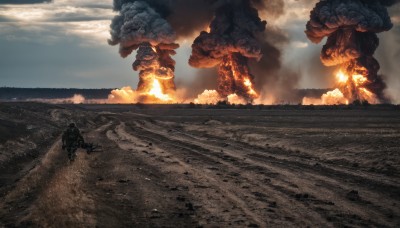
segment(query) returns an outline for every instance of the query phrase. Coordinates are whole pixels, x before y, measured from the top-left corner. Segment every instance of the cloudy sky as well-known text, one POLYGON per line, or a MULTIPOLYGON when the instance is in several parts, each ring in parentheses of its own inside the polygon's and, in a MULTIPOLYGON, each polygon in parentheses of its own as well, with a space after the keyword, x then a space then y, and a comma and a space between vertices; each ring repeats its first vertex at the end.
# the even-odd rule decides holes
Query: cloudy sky
MULTIPOLYGON (((118 47, 109 46, 107 42, 110 22, 115 14, 112 10, 112 0, 55 0, 51 1, 37 0, 0 0, 0 86, 20 87, 93 88, 117 88, 128 85, 135 87, 138 81, 136 72, 131 71, 134 54, 125 59, 121 58, 118 53, 118 47)), ((282 47, 284 68, 289 68, 298 74, 297 88, 320 88, 332 86, 331 73, 333 69, 326 68, 319 62, 319 54, 322 45, 316 45, 309 42, 304 34, 305 24, 308 19, 309 13, 316 1, 312 0, 285 0, 285 13, 278 18, 274 18, 270 15, 262 15, 268 22, 270 28, 280 28, 291 41, 282 47)), ((382 42, 377 54, 382 66, 381 72, 387 75, 392 96, 400 101, 400 80, 399 73, 400 49, 399 38, 400 30, 399 5, 391 10, 393 20, 396 26, 392 31, 380 35, 382 42)), ((184 82, 194 81, 198 75, 195 69, 190 68, 187 63, 191 51, 190 47, 192 40, 188 38, 180 41, 181 46, 176 57, 177 65, 176 75, 177 81, 184 82)))

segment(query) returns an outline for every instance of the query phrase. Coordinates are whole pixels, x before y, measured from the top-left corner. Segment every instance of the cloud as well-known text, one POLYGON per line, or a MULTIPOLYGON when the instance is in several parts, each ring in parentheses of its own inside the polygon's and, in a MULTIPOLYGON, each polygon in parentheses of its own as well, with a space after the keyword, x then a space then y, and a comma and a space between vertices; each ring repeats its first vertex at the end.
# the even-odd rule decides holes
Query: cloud
POLYGON ((9 40, 24 42, 35 43, 52 44, 70 37, 79 37, 82 39, 76 44, 79 46, 97 46, 106 45, 106 42, 109 37, 109 23, 116 13, 112 11, 112 2, 109 0, 88 1, 66 0, 58 0, 48 4, 20 5, 0 5, 0 36, 4 37, 9 40))
POLYGON ((8 18, 9 17, 1 16, 0 14, 0 23, 3 22, 10 22, 13 21, 8 18))
POLYGON ((0 55, 0 64, 1 74, 0 86, 31 87, 53 87, 58 88, 62 87, 95 88, 116 88, 125 85, 133 85, 137 83, 137 79, 131 69, 125 67, 131 63, 129 59, 125 60, 118 58, 114 50, 111 49, 105 41, 103 46, 98 45, 94 48, 89 46, 83 46, 76 45, 82 42, 80 37, 74 36, 55 37, 51 28, 47 30, 43 30, 39 33, 26 31, 20 31, 16 33, 15 38, 0 36, 1 49, 3 53, 7 53, 7 55, 0 55), (26 37, 39 39, 45 37, 54 40, 51 42, 43 42, 29 43, 30 41, 20 41, 26 37), (115 54, 113 58, 109 57, 115 54))
POLYGON ((91 8, 106 9, 112 10, 113 8, 111 4, 105 3, 88 3, 80 5, 80 7, 87 8, 91 8))
POLYGON ((292 43, 291 41, 291 46, 295 48, 306 48, 310 45, 306 42, 300 41, 293 41, 292 43))
POLYGON ((19 22, 31 23, 46 22, 57 22, 80 21, 105 20, 110 20, 115 14, 111 9, 94 7, 93 5, 89 5, 89 7, 73 6, 52 5, 38 6, 27 6, 0 6, 0 17, 6 18, 8 21, 19 22))
MULTIPOLYGON (((53 45, 53 44, 65 42, 65 40, 76 40, 76 46, 91 46, 95 47, 100 46, 106 46, 109 35, 108 29, 109 27, 109 20, 92 20, 94 21, 60 22, 45 23, 45 27, 43 23, 30 23, 29 26, 22 26, 25 24, 21 22, 0 23, 0 36, 9 41, 16 41, 33 44, 53 45)), ((0 47, 4 45, 0 43, 0 47)))
MULTIPOLYGON (((267 20, 269 25, 277 26, 279 27, 283 27, 299 22, 304 23, 308 20, 310 12, 313 7, 318 0, 286 0, 285 2, 284 9, 284 13, 282 14, 277 17, 272 14, 269 14, 265 12, 261 11, 262 18, 267 20)), ((303 28, 306 25, 304 24, 303 28)))
POLYGON ((47 3, 52 1, 50 0, 0 0, 0 4, 30 4, 47 3))

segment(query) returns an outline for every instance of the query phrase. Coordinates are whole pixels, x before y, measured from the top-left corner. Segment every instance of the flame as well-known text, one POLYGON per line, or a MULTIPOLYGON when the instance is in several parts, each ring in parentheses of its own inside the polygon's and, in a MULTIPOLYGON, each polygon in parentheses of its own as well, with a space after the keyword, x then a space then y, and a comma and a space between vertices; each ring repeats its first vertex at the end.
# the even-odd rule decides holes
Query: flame
POLYGON ((206 90, 196 98, 194 101, 195 104, 212 104, 214 105, 221 101, 226 101, 230 104, 247 104, 248 102, 247 100, 242 97, 241 97, 236 94, 232 94, 228 95, 225 99, 221 97, 217 91, 215 90, 206 90))
POLYGON ((253 103, 259 96, 254 87, 253 78, 254 78, 249 72, 248 59, 239 53, 232 53, 229 55, 225 56, 219 66, 218 75, 218 90, 206 90, 195 99, 195 103, 201 104, 205 104, 216 103, 219 101, 224 100, 232 104, 244 104, 253 103))
POLYGON ((227 99, 229 104, 240 104, 244 105, 248 103, 248 101, 242 97, 241 97, 236 94, 230 94, 232 95, 228 95, 227 99))
POLYGON ((248 59, 239 53, 231 53, 223 58, 218 70, 218 92, 222 97, 226 98, 230 95, 236 94, 237 96, 242 98, 247 101, 244 103, 250 103, 254 101, 254 99, 258 98, 259 96, 254 87, 254 77, 250 74, 250 70, 248 66, 248 59))
POLYGON ((254 90, 253 85, 249 78, 245 78, 244 80, 244 84, 248 89, 248 93, 253 96, 256 97, 258 97, 258 93, 254 90))
POLYGON ((144 103, 172 103, 178 100, 174 98, 177 96, 175 88, 174 77, 174 65, 169 62, 170 59, 165 59, 164 56, 170 54, 160 48, 147 43, 145 43, 139 48, 137 58, 133 65, 133 70, 140 71, 139 76, 139 81, 137 89, 135 91, 130 87, 125 87, 121 89, 113 90, 109 96, 109 102, 116 103, 135 103, 139 102, 144 103), (150 54, 149 52, 154 52, 150 54))
MULTIPOLYGON (((366 83, 367 81, 368 83, 368 79, 362 75, 353 75, 352 80, 353 78, 353 81, 357 87, 359 87, 366 83)), ((365 88, 360 88, 363 89, 365 88)))
POLYGON ((374 94, 366 88, 370 82, 367 77, 368 75, 368 71, 365 67, 356 65, 353 67, 349 67, 353 65, 344 65, 347 69, 347 74, 344 76, 347 77, 347 81, 343 83, 340 81, 337 83, 339 88, 342 92, 349 102, 353 102, 357 100, 360 101, 366 101, 372 104, 377 104, 379 102, 375 94, 374 94))
POLYGON ((142 77, 142 83, 139 89, 134 90, 130 87, 124 87, 120 89, 113 90, 109 96, 108 101, 111 103, 135 103, 140 102, 153 104, 154 103, 172 103, 176 102, 174 91, 172 90, 167 91, 169 84, 173 78, 166 78, 160 79, 154 74, 150 74, 142 77))
POLYGON ((346 83, 348 80, 348 76, 344 73, 343 72, 341 68, 337 74, 336 73, 336 78, 339 84, 340 83, 346 83))
POLYGON ((368 71, 365 67, 352 63, 347 64, 343 65, 336 75, 336 83, 337 87, 336 89, 325 94, 320 99, 306 98, 303 99, 303 104, 307 105, 311 104, 320 105, 349 104, 355 101, 366 101, 371 104, 378 104, 379 100, 374 93, 367 89, 367 86, 371 83, 368 79, 368 71))
POLYGON ((158 79, 154 78, 153 79, 152 84, 150 88, 150 91, 146 93, 143 93, 143 95, 147 95, 155 97, 155 98, 165 102, 168 102, 173 100, 168 94, 164 94, 162 90, 161 85, 158 79))
POLYGON ((345 97, 343 93, 338 89, 335 89, 335 90, 327 92, 326 94, 322 95, 322 97, 320 98, 312 98, 304 97, 302 103, 304 105, 337 105, 344 104, 348 105, 350 103, 349 102, 345 97))
POLYGON ((110 92, 112 93, 108 96, 108 102, 111 103, 118 103, 129 104, 134 103, 139 101, 139 93, 128 86, 127 86, 120 89, 116 89, 110 92))
POLYGON ((198 95, 198 96, 194 101, 195 104, 216 104, 223 99, 216 90, 205 90, 202 94, 198 95))
POLYGON ((349 102, 345 97, 343 93, 338 89, 336 89, 327 93, 322 96, 322 104, 328 104, 326 105, 333 104, 344 104, 348 105, 349 103, 349 102))

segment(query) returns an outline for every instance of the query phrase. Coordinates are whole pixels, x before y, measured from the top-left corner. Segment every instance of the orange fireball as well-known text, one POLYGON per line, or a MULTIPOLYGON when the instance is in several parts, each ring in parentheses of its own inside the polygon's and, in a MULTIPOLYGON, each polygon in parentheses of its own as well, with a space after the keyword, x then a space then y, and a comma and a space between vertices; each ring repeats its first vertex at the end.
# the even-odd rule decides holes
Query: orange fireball
POLYGON ((368 79, 368 71, 365 67, 352 63, 344 64, 339 70, 336 75, 336 89, 325 94, 320 99, 304 98, 303 100, 303 104, 310 105, 308 104, 323 105, 348 104, 358 101, 362 102, 366 101, 371 104, 378 104, 379 100, 377 96, 367 88, 371 83, 368 79))

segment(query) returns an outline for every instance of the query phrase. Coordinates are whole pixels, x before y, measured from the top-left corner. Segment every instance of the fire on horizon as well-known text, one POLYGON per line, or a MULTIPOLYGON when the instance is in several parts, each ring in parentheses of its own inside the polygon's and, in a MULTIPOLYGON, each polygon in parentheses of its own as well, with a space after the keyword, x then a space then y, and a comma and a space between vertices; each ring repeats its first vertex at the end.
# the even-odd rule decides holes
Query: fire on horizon
POLYGON ((303 100, 303 104, 323 104, 327 105, 336 104, 347 104, 357 101, 366 101, 372 104, 377 104, 386 102, 384 91, 386 85, 381 75, 378 74, 380 67, 379 63, 373 56, 379 45, 379 40, 376 33, 390 30, 393 26, 386 7, 393 5, 396 1, 388 1, 382 0, 378 1, 362 0, 353 1, 337 0, 330 0, 326 1, 320 1, 311 12, 311 17, 306 27, 306 32, 307 36, 312 42, 317 43, 321 42, 324 37, 328 37, 327 43, 325 44, 321 53, 321 60, 325 66, 334 66, 339 65, 339 70, 336 77, 337 89, 328 93, 323 95, 320 101, 306 98, 303 100))
MULTIPOLYGON (((338 104, 349 104, 357 101, 375 104, 389 102, 384 93, 386 85, 382 76, 378 74, 380 67, 378 62, 373 56, 379 45, 379 40, 376 33, 388 31, 393 27, 387 8, 399 1, 381 0, 377 1, 365 0, 350 1, 346 0, 320 0, 311 12, 310 19, 306 26, 306 35, 313 43, 320 43, 324 37, 328 38, 321 54, 321 62, 327 66, 337 66, 335 89, 325 94, 319 99, 304 97, 303 104, 329 105, 338 104)), ((199 36, 193 42, 189 65, 198 68, 218 68, 218 87, 213 90, 206 90, 192 101, 201 104, 216 103, 223 100, 238 104, 265 104, 260 97, 262 87, 257 85, 257 75, 253 75, 249 61, 258 61, 269 53, 263 53, 263 34, 269 34, 266 29, 267 23, 260 18, 258 11, 269 5, 260 0, 213 0, 202 4, 208 4, 212 12, 211 22, 203 21, 209 23, 207 31, 201 31, 199 36)), ((137 90, 127 87, 113 91, 108 100, 121 103, 175 103, 188 101, 176 91, 174 79, 175 62, 172 56, 176 54, 175 50, 179 47, 177 38, 183 36, 176 28, 176 21, 170 21, 171 15, 180 13, 174 9, 183 10, 176 5, 181 1, 121 0, 114 0, 114 10, 120 13, 112 20, 110 45, 120 45, 120 55, 125 58, 137 49, 136 59, 133 64, 133 69, 140 72, 137 90)), ((186 26, 184 21, 179 26, 186 26)))

